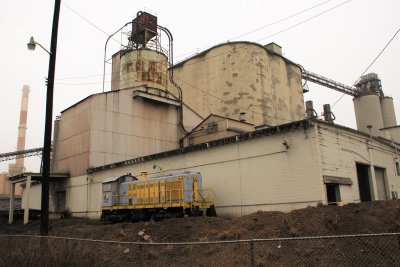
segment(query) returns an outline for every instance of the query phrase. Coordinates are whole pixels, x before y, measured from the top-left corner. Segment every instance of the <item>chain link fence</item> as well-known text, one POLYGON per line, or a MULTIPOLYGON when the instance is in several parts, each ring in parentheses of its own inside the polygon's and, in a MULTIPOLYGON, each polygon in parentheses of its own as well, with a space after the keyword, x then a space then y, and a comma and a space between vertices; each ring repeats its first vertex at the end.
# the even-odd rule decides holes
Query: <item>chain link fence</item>
POLYGON ((400 233, 390 233, 386 234, 379 234, 290 238, 264 239, 186 243, 148 243, 126 242, 94 240, 71 238, 16 235, 0 235, 0 266, 400 266, 400 233))

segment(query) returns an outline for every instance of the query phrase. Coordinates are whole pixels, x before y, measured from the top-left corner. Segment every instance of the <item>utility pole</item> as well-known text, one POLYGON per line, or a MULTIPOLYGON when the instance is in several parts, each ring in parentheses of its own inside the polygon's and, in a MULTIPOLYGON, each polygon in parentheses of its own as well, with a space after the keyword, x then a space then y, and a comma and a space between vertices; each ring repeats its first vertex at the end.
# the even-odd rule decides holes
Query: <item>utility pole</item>
POLYGON ((42 185, 41 206, 41 224, 40 233, 43 237, 48 235, 49 217, 49 191, 50 169, 51 140, 52 130, 52 122, 53 102, 54 80, 55 75, 56 53, 57 45, 58 27, 60 8, 61 0, 55 0, 53 20, 49 63, 47 88, 46 109, 45 125, 44 140, 42 162, 43 169, 42 170, 42 177, 41 181, 42 185))

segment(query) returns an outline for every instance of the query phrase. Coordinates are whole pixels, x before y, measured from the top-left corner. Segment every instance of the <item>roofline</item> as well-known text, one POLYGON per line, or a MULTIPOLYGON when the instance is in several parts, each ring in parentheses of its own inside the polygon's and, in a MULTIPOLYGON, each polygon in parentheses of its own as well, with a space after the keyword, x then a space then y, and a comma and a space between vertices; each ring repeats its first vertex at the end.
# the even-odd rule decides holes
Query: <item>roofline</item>
MULTIPOLYGON (((177 155, 211 148, 229 144, 236 143, 261 137, 272 135, 277 133, 284 132, 301 128, 306 129, 311 126, 316 126, 316 124, 324 124, 331 127, 346 130, 369 138, 371 137, 367 134, 351 128, 336 124, 329 123, 322 120, 314 119, 305 119, 280 125, 244 133, 235 136, 219 139, 182 148, 171 150, 123 161, 87 169, 87 174, 90 174, 123 166, 127 166, 133 164, 147 162, 151 160, 165 158, 173 155, 177 155)), ((372 139, 382 144, 392 147, 394 147, 392 142, 390 140, 379 137, 372 137, 372 139)))
POLYGON ((116 92, 121 90, 110 90, 110 91, 98 93, 92 94, 86 97, 72 105, 61 111, 60 113, 62 113, 74 107, 90 98, 91 98, 98 95, 111 93, 112 92, 116 92))
POLYGON ((119 162, 109 164, 101 166, 87 169, 87 173, 90 174, 123 166, 146 162, 151 160, 165 158, 172 155, 177 155, 191 152, 220 146, 228 144, 240 142, 252 139, 270 135, 289 130, 301 128, 306 128, 311 125, 308 119, 293 122, 264 129, 244 133, 234 136, 215 140, 191 146, 176 149, 167 151, 145 156, 119 162))
POLYGON ((331 126, 352 132, 363 136, 368 138, 372 138, 372 140, 379 142, 382 144, 387 145, 391 147, 393 147, 393 143, 397 144, 395 145, 400 145, 400 143, 398 143, 382 137, 371 136, 367 133, 351 128, 341 125, 337 124, 333 124, 322 120, 316 119, 311 119, 312 122, 317 122, 315 123, 323 124, 331 126))
POLYGON ((182 139, 188 136, 197 129, 209 118, 213 116, 218 117, 222 119, 230 120, 245 124, 254 126, 254 124, 249 123, 227 117, 222 116, 211 113, 205 118, 189 132, 185 135, 182 139))
MULTIPOLYGON (((282 58, 287 62, 291 64, 295 65, 300 68, 301 72, 303 69, 299 64, 292 61, 283 56, 282 55, 267 49, 266 47, 258 43, 251 42, 247 41, 236 41, 234 42, 229 42, 223 43, 216 45, 197 54, 183 60, 177 63, 173 66, 170 68, 175 68, 185 64, 188 61, 204 55, 206 54, 213 49, 221 47, 225 45, 238 44, 245 44, 245 46, 250 45, 254 45, 264 49, 267 53, 272 54, 278 56, 282 58)), ((273 43, 275 42, 270 42, 273 43)))

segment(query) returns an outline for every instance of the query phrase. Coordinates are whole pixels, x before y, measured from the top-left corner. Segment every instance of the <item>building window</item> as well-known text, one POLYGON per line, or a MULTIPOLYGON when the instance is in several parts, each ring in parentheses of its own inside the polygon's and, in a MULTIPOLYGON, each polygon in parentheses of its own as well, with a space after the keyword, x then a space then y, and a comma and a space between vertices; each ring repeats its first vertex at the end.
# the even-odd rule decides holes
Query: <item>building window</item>
POLYGON ((399 164, 400 166, 399 162, 395 162, 396 166, 396 171, 398 176, 400 176, 400 168, 399 164))
POLYGON ((207 133, 209 134, 214 133, 218 131, 218 126, 215 122, 214 124, 209 124, 207 128, 207 133))

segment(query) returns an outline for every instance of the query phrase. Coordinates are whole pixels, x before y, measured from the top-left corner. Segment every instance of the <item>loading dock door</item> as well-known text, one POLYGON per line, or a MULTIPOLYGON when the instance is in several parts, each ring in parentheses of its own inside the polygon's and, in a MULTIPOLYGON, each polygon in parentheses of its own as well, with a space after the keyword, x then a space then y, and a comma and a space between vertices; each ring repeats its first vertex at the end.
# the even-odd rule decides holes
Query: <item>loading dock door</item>
POLYGON ((377 186, 378 198, 380 200, 387 200, 386 186, 385 177, 385 169, 376 167, 375 168, 376 186, 377 186))
POLYGON ((360 197, 360 201, 363 202, 367 202, 372 200, 371 195, 370 177, 369 172, 369 165, 362 164, 360 163, 356 163, 357 174, 358 180, 358 184, 360 197))

